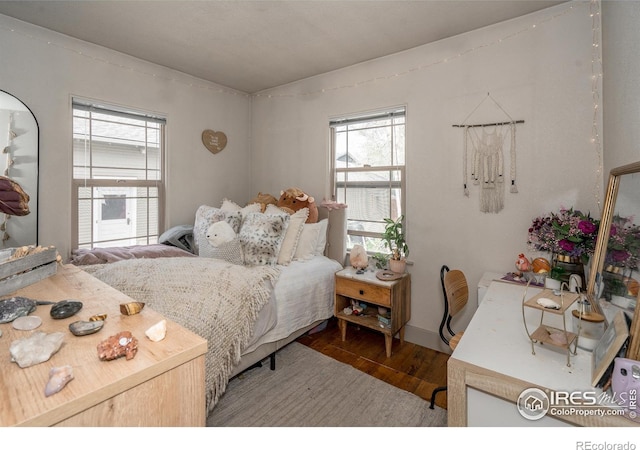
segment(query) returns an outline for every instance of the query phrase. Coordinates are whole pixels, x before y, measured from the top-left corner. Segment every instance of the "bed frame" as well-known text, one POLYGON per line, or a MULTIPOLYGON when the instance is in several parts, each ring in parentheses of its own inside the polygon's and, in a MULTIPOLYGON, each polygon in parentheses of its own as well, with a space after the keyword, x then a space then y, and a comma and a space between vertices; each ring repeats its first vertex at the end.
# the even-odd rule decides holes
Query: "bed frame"
MULTIPOLYGON (((346 255, 346 236, 347 226, 345 209, 339 209, 329 210, 323 207, 319 207, 319 220, 328 218, 327 245, 325 252, 326 256, 337 261, 344 266, 346 255)), ((277 351, 298 338, 316 327, 326 320, 326 319, 315 322, 299 330, 295 331, 288 336, 277 341, 263 344, 251 352, 242 356, 241 360, 232 373, 231 378, 246 370, 255 366, 261 366, 264 360, 269 358, 271 370, 275 370, 275 355, 277 351)))

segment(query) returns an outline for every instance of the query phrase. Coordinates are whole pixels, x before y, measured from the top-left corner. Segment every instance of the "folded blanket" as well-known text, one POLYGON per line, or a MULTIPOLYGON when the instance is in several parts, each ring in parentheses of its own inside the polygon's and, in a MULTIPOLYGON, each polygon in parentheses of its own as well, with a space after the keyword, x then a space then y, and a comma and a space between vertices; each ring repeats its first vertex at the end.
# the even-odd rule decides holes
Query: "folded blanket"
POLYGON ((99 248, 89 249, 77 249, 72 252, 71 264, 78 265, 87 265, 111 263, 122 260, 148 258, 173 257, 191 257, 196 256, 189 252, 173 246, 161 244, 152 244, 150 245, 141 245, 122 247, 99 248))

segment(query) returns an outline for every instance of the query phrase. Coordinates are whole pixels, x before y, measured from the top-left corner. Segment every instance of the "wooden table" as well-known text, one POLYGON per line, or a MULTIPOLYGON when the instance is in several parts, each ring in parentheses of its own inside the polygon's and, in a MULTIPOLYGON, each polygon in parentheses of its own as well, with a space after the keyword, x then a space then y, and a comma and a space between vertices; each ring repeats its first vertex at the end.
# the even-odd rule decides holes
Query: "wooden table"
POLYGON ((338 319, 342 342, 346 340, 347 323, 352 323, 378 331, 385 335, 385 349, 387 357, 391 357, 393 337, 398 334, 402 345, 404 341, 404 328, 411 316, 411 274, 405 273, 401 278, 391 281, 380 280, 370 270, 359 275, 353 267, 348 267, 336 273, 335 278, 335 315, 338 319), (350 306, 352 299, 365 302, 370 306, 360 315, 352 314, 348 315, 343 312, 345 307, 350 306), (390 312, 389 324, 385 326, 379 322, 377 306, 385 308, 390 312))
POLYGON ((55 320, 50 317, 50 306, 41 305, 31 314, 41 317, 44 323, 34 331, 14 330, 11 323, 1 324, 0 351, 0 426, 204 426, 206 422, 205 389, 205 354, 208 346, 205 340, 174 322, 167 320, 167 334, 164 340, 154 343, 145 336, 144 331, 164 318, 147 306, 137 315, 123 316, 118 308, 121 303, 132 302, 130 298, 74 266, 59 266, 56 274, 12 294, 39 300, 57 301, 71 299, 83 301, 83 307, 76 315, 66 319, 55 320), (12 341, 27 336, 36 331, 49 333, 60 331, 65 333, 63 346, 48 361, 22 369, 11 359, 9 348, 12 341), (123 357, 110 361, 100 361, 96 348, 99 342, 121 331, 130 331, 138 340, 138 351, 135 357, 128 361, 123 357), (51 367, 69 365, 73 366, 74 378, 60 392, 45 398, 44 391, 51 367), (95 334, 77 337, 67 329, 70 323, 104 313, 108 315, 103 328, 95 334))

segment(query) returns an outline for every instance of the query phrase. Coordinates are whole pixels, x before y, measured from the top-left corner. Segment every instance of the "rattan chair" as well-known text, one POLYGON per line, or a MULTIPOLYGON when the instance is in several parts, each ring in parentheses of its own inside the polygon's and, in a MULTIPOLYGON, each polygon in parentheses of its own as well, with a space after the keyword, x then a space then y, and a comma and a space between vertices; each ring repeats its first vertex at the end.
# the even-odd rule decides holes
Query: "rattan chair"
MULTIPOLYGON (((451 321, 454 316, 464 309, 468 301, 469 293, 467 281, 463 272, 459 270, 451 270, 444 264, 440 271, 440 275, 444 299, 444 314, 439 329, 439 333, 442 341, 450 347, 453 352, 463 335, 463 332, 454 332, 451 328, 451 321)), ((446 386, 442 386, 434 389, 431 398, 430 409, 434 409, 435 398, 438 393, 448 390, 446 386)))

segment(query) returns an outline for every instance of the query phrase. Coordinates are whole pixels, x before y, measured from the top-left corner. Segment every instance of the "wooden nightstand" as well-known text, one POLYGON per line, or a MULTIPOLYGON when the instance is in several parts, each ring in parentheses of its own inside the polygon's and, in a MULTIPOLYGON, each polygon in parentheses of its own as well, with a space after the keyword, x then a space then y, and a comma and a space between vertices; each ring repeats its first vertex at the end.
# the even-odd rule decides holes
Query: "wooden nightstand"
POLYGON ((384 281, 377 279, 374 272, 368 271, 362 274, 357 274, 355 269, 350 267, 335 273, 335 315, 338 319, 342 340, 346 340, 347 323, 352 323, 382 332, 385 336, 385 343, 386 355, 390 358, 393 338, 398 332, 401 344, 404 342, 404 326, 410 320, 411 312, 411 279, 408 273, 398 280, 390 281, 384 281), (351 304, 351 299, 365 302, 369 306, 359 315, 347 315, 342 311, 351 304), (384 325, 379 321, 377 306, 381 306, 390 311, 389 325, 384 325))

